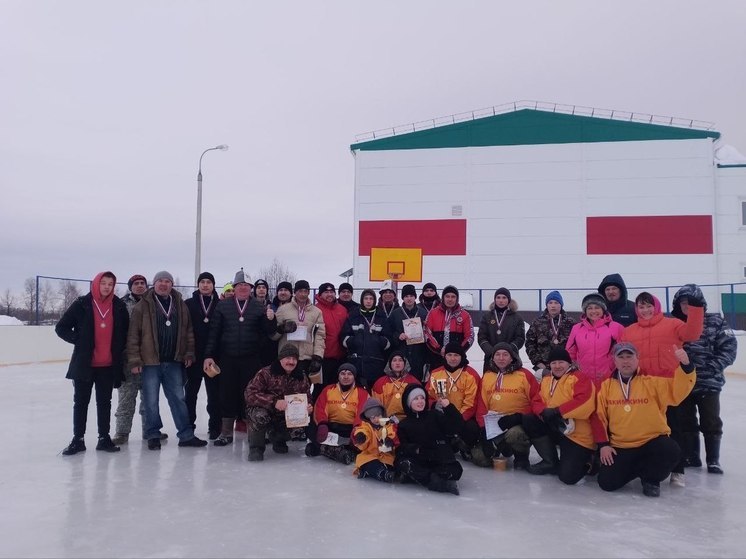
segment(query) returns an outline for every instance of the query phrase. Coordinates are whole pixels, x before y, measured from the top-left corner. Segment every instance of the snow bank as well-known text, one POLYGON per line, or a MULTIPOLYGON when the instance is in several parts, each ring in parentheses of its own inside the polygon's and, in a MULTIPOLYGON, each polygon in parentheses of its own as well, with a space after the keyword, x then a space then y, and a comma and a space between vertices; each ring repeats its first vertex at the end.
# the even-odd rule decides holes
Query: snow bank
POLYGON ((5 315, 0 315, 0 326, 19 326, 23 325, 23 322, 13 317, 5 315))
POLYGON ((0 366, 4 365, 65 360, 69 360, 72 353, 72 346, 56 336, 53 326, 2 326, 0 330, 0 366))

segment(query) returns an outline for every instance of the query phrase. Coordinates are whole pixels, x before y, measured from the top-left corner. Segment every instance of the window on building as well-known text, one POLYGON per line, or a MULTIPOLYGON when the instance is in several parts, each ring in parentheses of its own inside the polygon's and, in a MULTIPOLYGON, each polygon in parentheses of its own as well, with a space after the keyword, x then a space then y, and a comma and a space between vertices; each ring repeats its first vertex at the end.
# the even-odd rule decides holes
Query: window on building
POLYGON ((742 217, 742 226, 746 226, 746 201, 741 201, 742 217))

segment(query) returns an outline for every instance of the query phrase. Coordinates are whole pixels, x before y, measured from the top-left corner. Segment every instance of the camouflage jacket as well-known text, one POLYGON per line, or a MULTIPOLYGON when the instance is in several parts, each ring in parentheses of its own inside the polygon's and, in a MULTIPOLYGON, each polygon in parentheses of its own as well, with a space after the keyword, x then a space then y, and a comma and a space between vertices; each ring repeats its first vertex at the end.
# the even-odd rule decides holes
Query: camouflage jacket
POLYGON ((540 362, 549 367, 548 358, 550 351, 553 347, 559 347, 564 348, 569 337, 573 326, 577 321, 567 316, 564 310, 560 311, 560 322, 558 330, 558 334, 555 338, 554 332, 550 323, 548 311, 545 310, 542 314, 533 321, 526 335, 526 340, 525 344, 527 354, 535 369, 540 362), (552 343, 553 339, 557 339, 557 344, 552 343))
POLYGON ((140 299, 136 298, 131 292, 129 292, 120 299, 125 305, 130 316, 131 317, 134 306, 138 303, 140 299))
POLYGON ((703 333, 699 340, 689 343, 685 343, 684 347, 691 361, 696 368, 696 382, 692 393, 720 392, 725 382, 724 369, 733 364, 737 353, 737 340, 728 324, 720 314, 708 313, 705 316, 703 333))
POLYGON ((259 370, 247 386, 244 394, 247 407, 260 407, 272 411, 276 402, 288 395, 302 393, 307 394, 309 403, 311 402, 310 385, 307 377, 296 367, 295 371, 289 374, 281 367, 280 362, 276 360, 270 365, 259 370))

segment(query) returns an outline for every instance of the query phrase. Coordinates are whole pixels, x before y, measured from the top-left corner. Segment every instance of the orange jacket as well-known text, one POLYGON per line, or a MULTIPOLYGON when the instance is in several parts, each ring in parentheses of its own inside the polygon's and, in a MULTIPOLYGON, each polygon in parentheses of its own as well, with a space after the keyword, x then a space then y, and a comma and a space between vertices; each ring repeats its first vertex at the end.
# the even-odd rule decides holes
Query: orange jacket
POLYGON ((596 446, 594 441, 590 418, 595 410, 596 400, 596 393, 594 384, 589 377, 577 371, 570 371, 557 380, 551 374, 544 377, 541 383, 540 393, 543 401, 547 407, 557 407, 564 419, 573 419, 575 424, 574 430, 567 437, 578 445, 594 450, 596 446))
POLYGON ((323 389, 314 406, 313 414, 314 420, 317 425, 328 423, 337 423, 351 425, 355 424, 359 410, 364 402, 369 398, 368 394, 363 388, 356 386, 346 393, 343 393, 338 383, 328 386, 323 389))
POLYGON ((365 441, 359 444, 353 443, 360 451, 356 458, 355 463, 356 468, 354 473, 357 473, 357 469, 363 465, 374 460, 378 460, 383 463, 389 465, 393 465, 395 456, 394 450, 387 452, 380 452, 379 447, 382 443, 384 438, 383 434, 384 428, 386 432, 385 438, 389 438, 393 440, 395 448, 399 443, 396 424, 389 422, 385 427, 375 427, 368 421, 364 419, 358 426, 354 428, 352 435, 353 441, 356 434, 361 433, 365 434, 365 441))
POLYGON ((446 380, 447 399, 458 409, 465 421, 474 417, 476 410, 476 399, 478 394, 481 379, 476 371, 468 365, 449 374, 444 367, 439 367, 432 372, 427 387, 430 406, 437 401, 437 380, 446 380))
POLYGON ((403 410, 401 398, 404 390, 408 384, 415 384, 420 385, 420 383, 415 377, 410 374, 406 374, 402 378, 395 381, 390 376, 385 376, 378 379, 374 384, 372 388, 372 396, 383 403, 385 410, 386 416, 396 415, 400 420, 405 418, 406 415, 403 410))
POLYGON ((485 372, 482 380, 480 393, 477 403, 476 420, 480 427, 484 427, 484 415, 489 411, 494 411, 500 414, 507 415, 518 413, 529 413, 540 414, 546 406, 541 398, 540 387, 533 374, 524 367, 515 371, 503 374, 501 386, 498 387, 499 374, 493 371, 485 372))
POLYGON ((617 370, 609 378, 603 381, 598 391, 596 413, 600 422, 601 429, 593 434, 597 443, 609 442, 613 447, 624 448, 636 448, 661 435, 669 435, 671 431, 667 423, 666 414, 667 407, 677 405, 687 397, 693 388, 696 378, 696 372, 687 374, 681 367, 677 367, 672 377, 652 376, 639 371, 630 379, 628 398, 624 397, 617 370))
POLYGON ((650 319, 642 319, 638 318, 638 322, 627 327, 622 333, 621 340, 633 343, 638 351, 640 361, 639 368, 648 375, 659 376, 672 376, 673 372, 678 366, 679 362, 673 352, 673 344, 682 347, 684 342, 698 341, 703 332, 704 318, 704 308, 690 306, 686 322, 673 318, 664 316, 660 310, 660 303, 655 299, 656 314, 650 319))

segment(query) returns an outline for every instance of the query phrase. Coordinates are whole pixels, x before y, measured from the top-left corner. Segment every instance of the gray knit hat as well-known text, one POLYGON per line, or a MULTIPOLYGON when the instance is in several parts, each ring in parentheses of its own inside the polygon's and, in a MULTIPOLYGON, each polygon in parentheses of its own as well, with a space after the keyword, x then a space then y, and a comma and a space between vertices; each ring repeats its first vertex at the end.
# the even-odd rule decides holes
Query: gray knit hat
POLYGON ((360 416, 367 419, 371 419, 374 415, 385 416, 385 410, 383 405, 378 399, 374 398, 369 398, 364 403, 360 412, 360 416))
POLYGON ((155 284, 158 280, 164 279, 169 280, 173 285, 174 281, 172 274, 167 271, 159 271, 154 275, 153 282, 151 283, 155 284))
POLYGON ((291 343, 287 343, 279 350, 278 355, 278 360, 289 357, 295 357, 297 360, 299 357, 299 351, 297 347, 291 343))

